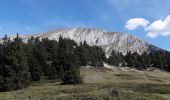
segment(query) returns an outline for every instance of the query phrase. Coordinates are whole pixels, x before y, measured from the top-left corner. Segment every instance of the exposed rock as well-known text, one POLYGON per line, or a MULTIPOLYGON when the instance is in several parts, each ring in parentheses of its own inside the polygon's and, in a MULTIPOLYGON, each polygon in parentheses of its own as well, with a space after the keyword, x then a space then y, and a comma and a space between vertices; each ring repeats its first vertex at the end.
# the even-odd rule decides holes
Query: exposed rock
MULTIPOLYGON (((82 42, 86 41, 89 45, 94 46, 94 45, 102 47, 102 48, 105 52, 107 57, 109 57, 110 56, 112 51, 114 50, 118 52, 122 52, 125 56, 126 55, 128 51, 135 52, 139 53, 137 54, 141 54, 144 52, 148 52, 158 50, 160 49, 156 47, 152 45, 151 45, 135 36, 134 36, 130 34, 125 33, 109 32, 102 30, 98 29, 80 28, 69 28, 67 29, 60 29, 46 32, 33 35, 35 37, 39 37, 40 39, 45 38, 47 38, 51 40, 58 40, 60 36, 64 37, 65 38, 69 38, 75 40, 78 44, 82 42)), ((24 38, 23 39, 23 41, 27 41, 31 36, 32 35, 25 35, 20 37, 24 38)))

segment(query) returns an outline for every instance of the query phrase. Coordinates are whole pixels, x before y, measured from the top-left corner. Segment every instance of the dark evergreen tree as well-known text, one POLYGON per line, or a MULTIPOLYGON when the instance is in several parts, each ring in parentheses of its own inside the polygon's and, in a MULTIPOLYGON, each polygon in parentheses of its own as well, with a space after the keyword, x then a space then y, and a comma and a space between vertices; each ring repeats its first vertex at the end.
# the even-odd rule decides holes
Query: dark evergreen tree
POLYGON ((90 46, 90 54, 89 52, 90 57, 90 61, 92 66, 97 67, 103 67, 103 63, 105 60, 105 53, 100 47, 96 46, 92 46, 91 48, 90 46))
POLYGON ((119 66, 126 66, 134 68, 141 70, 146 69, 149 67, 154 67, 159 68, 163 70, 170 71, 170 53, 166 51, 157 51, 149 53, 145 52, 141 55, 135 52, 135 53, 128 52, 125 56, 121 53, 113 51, 110 57, 106 59, 104 51, 100 47, 96 46, 89 46, 86 42, 82 43, 78 46, 76 42, 72 40, 63 38, 60 36, 58 42, 53 40, 49 40, 48 38, 41 39, 32 37, 29 39, 27 44, 24 44, 21 39, 17 36, 12 43, 6 34, 3 40, 3 45, 0 44, 0 90, 2 91, 15 90, 23 88, 29 86, 31 79, 34 81, 39 81, 43 75, 48 77, 48 79, 56 79, 61 80, 63 84, 78 84, 82 83, 82 79, 80 75, 80 66, 84 66, 89 65, 99 68, 99 67, 103 67, 103 62, 106 62, 112 65, 119 66))
POLYGON ((80 46, 79 46, 77 51, 79 52, 77 53, 79 58, 80 64, 82 66, 90 65, 94 67, 103 67, 103 63, 106 59, 105 54, 106 53, 102 50, 103 49, 97 46, 89 46, 86 42, 82 43, 84 44, 80 43, 80 46))
POLYGON ((44 38, 43 40, 42 38, 42 43, 43 47, 45 47, 47 54, 48 71, 48 78, 51 79, 61 79, 63 71, 62 70, 60 66, 58 66, 59 62, 58 53, 58 42, 53 40, 49 40, 48 38, 44 38))
POLYGON ((0 83, 0 90, 3 91, 15 90, 20 89, 26 87, 30 85, 31 81, 29 70, 29 68, 27 64, 27 61, 25 52, 23 48, 24 43, 23 45, 22 39, 19 38, 18 33, 17 36, 12 43, 8 41, 4 48, 5 49, 4 52, 5 54, 4 58, 4 62, 1 66, 1 75, 2 75, 0 83))
POLYGON ((89 64, 89 54, 88 49, 89 47, 85 41, 83 44, 81 42, 80 45, 78 48, 78 54, 80 62, 81 67, 82 66, 85 66, 89 64))
POLYGON ((112 53, 110 57, 109 56, 107 63, 108 61, 108 65, 109 64, 117 66, 121 66, 124 65, 124 61, 125 63, 123 54, 118 52, 112 51, 112 53))
POLYGON ((28 62, 29 70, 31 75, 31 79, 34 81, 39 81, 40 80, 42 75, 42 71, 40 66, 37 60, 38 59, 36 59, 32 56, 31 55, 28 59, 29 61, 28 62))
POLYGON ((34 54, 36 54, 34 52, 36 51, 33 51, 36 45, 35 46, 35 41, 34 37, 31 37, 31 39, 29 39, 26 47, 25 51, 27 51, 27 61, 29 68, 30 73, 31 75, 31 79, 34 81, 39 81, 41 79, 42 73, 42 69, 40 65, 39 64, 38 60, 36 59, 34 54))
POLYGON ((52 80, 57 79, 59 79, 57 71, 55 66, 49 66, 48 71, 49 69, 48 79, 52 80))
POLYGON ((62 80, 63 82, 63 84, 78 84, 82 83, 82 79, 80 75, 79 64, 79 60, 75 50, 76 50, 77 46, 77 43, 75 41, 67 39, 63 39, 61 36, 59 39, 59 56, 60 60, 59 58, 59 63, 57 67, 62 67, 63 72, 64 71, 62 80))
POLYGON ((39 66, 41 66, 42 71, 45 76, 48 76, 49 72, 48 73, 48 69, 50 65, 47 61, 48 57, 48 54, 45 47, 44 47, 42 43, 39 39, 40 38, 36 38, 35 41, 35 47, 34 45, 32 52, 33 50, 33 55, 38 62, 39 64, 39 66))

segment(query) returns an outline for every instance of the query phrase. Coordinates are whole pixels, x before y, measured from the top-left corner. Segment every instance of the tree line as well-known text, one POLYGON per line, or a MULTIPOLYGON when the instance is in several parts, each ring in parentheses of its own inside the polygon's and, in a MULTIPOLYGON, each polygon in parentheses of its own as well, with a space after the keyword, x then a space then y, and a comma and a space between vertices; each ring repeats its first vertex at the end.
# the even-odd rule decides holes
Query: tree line
POLYGON ((145 52, 141 55, 137 54, 139 53, 133 52, 135 53, 128 52, 125 56, 121 53, 113 51, 112 52, 111 56, 107 59, 108 64, 118 66, 125 66, 135 68, 139 70, 147 69, 149 67, 153 67, 161 69, 161 70, 170 71, 170 52, 161 50, 157 50, 159 51, 151 52, 149 53, 145 52))
POLYGON ((137 53, 133 53, 129 52, 125 55, 121 53, 113 51, 109 58, 105 58, 105 52, 100 47, 96 46, 89 46, 86 41, 82 42, 78 45, 74 40, 67 39, 60 36, 58 41, 52 40, 47 39, 49 38, 44 38, 40 40, 38 37, 31 37, 25 44, 22 40, 18 35, 12 41, 7 35, 3 38, 3 42, 0 46, 0 91, 5 91, 16 90, 21 89, 27 87, 34 81, 40 81, 42 77, 46 76, 50 80, 60 80, 62 84, 79 84, 84 83, 80 74, 80 66, 84 66, 89 65, 94 67, 99 68, 103 67, 105 62, 111 65, 120 66, 126 66, 134 68, 141 70, 146 69, 149 67, 154 67, 159 68, 163 70, 170 71, 170 53, 166 51, 158 51, 149 53, 145 52, 141 55, 137 53))
POLYGON ((90 65, 96 67, 103 67, 103 62, 105 59, 105 54, 103 50, 99 47, 95 46, 90 46, 85 42, 79 44, 81 45, 78 45, 75 41, 68 39, 64 38, 60 36, 58 41, 50 40, 48 38, 44 38, 41 40, 37 37, 31 37, 31 39, 29 39, 27 43, 24 43, 21 38, 17 34, 16 38, 12 40, 5 35, 4 39, 3 37, 3 42, 0 46, 0 91, 5 91, 16 90, 21 89, 27 87, 34 81, 40 81, 43 76, 45 76, 50 80, 60 80, 62 85, 63 84, 79 84, 83 83, 82 76, 81 78, 80 71, 80 66, 90 65))

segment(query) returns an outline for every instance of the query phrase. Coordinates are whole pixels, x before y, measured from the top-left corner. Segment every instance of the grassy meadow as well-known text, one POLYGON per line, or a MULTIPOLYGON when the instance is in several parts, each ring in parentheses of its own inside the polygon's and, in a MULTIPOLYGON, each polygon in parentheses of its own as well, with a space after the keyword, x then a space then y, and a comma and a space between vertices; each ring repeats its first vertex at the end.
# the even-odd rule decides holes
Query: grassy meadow
POLYGON ((39 82, 32 83, 30 87, 20 90, 8 92, 0 92, 0 100, 170 100, 170 73, 165 72, 157 69, 150 69, 143 71, 139 71, 134 69, 117 67, 113 67, 112 69, 102 68, 98 69, 92 68, 88 68, 82 67, 81 70, 81 74, 83 78, 84 82, 84 84, 80 85, 60 85, 60 82, 56 81, 51 81, 47 80, 44 78, 39 82))

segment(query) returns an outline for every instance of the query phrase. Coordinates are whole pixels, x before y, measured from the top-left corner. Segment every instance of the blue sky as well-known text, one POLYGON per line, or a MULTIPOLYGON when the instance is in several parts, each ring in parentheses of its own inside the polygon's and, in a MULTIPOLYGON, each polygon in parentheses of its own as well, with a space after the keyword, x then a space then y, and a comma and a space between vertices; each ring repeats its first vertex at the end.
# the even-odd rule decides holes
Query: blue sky
POLYGON ((119 32, 124 32, 133 34, 146 41, 157 46, 170 51, 170 5, 170 0, 0 0, 0 34, 1 38, 4 34, 13 35, 18 32, 21 34, 27 34, 41 32, 61 28, 85 27, 92 28, 100 28, 108 31, 119 32))

